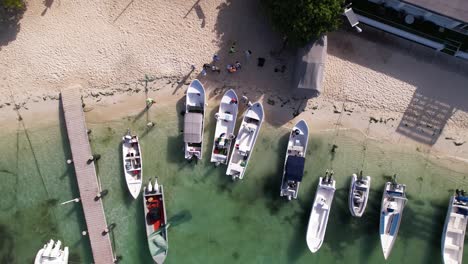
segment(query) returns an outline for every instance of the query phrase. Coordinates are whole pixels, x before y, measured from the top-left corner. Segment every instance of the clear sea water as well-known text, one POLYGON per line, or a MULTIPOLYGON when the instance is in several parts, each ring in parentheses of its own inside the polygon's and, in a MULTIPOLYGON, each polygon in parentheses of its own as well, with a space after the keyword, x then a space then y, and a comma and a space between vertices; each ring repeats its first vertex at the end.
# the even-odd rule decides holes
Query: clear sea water
MULTIPOLYGON (((152 263, 147 247, 141 196, 136 201, 131 199, 126 187, 122 171, 120 141, 128 127, 140 135, 143 150, 144 178, 158 177, 165 190, 168 217, 173 224, 169 231, 169 253, 167 263, 412 263, 441 263, 440 240, 449 197, 455 188, 468 188, 468 165, 440 160, 427 153, 421 153, 413 147, 382 144, 371 140, 367 141, 366 158, 363 165, 363 136, 355 131, 341 131, 337 137, 335 131, 311 134, 304 178, 297 201, 288 202, 279 198, 279 188, 288 133, 286 129, 273 127, 265 123, 262 129, 244 180, 234 183, 225 173, 225 167, 214 168, 209 160, 214 130, 214 119, 206 118, 204 159, 197 164, 184 162, 180 117, 175 107, 156 111, 149 119, 156 120, 156 126, 148 132, 141 114, 110 122, 87 125, 92 129, 91 140, 93 151, 103 156, 98 162, 98 173, 103 188, 110 191, 103 201, 108 222, 117 224, 112 235, 116 253, 122 257, 121 263, 152 263), (389 260, 385 262, 381 250, 378 232, 380 202, 384 182, 395 173, 400 174, 399 182, 407 184, 409 201, 405 210, 398 238, 389 260), (337 188, 324 244, 318 253, 313 254, 308 250, 305 240, 306 227, 318 179, 326 168, 335 169, 337 188), (372 190, 366 213, 361 219, 351 218, 347 205, 348 188, 351 173, 361 170, 372 177, 372 190), (331 156, 330 148, 334 142, 338 147, 336 153, 331 156)), ((32 263, 37 251, 49 238, 60 239, 70 248, 70 263, 92 263, 92 258, 88 238, 80 235, 86 228, 80 204, 74 203, 63 205, 59 203, 79 196, 73 168, 66 165, 65 160, 71 156, 63 124, 57 119, 57 123, 51 126, 25 130, 19 122, 17 133, 3 134, 0 140, 3 152, 0 158, 0 263, 32 263)), ((215 109, 206 116, 212 117, 215 109)), ((468 252, 463 257, 468 260, 468 252)))

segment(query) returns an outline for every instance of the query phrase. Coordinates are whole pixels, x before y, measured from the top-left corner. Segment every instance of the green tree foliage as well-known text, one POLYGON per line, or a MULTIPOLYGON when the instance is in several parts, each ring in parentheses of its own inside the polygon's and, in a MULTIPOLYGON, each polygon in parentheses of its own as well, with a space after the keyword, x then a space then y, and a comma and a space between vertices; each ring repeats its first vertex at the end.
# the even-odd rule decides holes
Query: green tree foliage
POLYGON ((25 4, 23 0, 0 0, 0 6, 5 7, 3 8, 15 9, 19 10, 25 8, 25 4))
POLYGON ((344 0, 261 0, 267 14, 272 22, 274 29, 283 34, 287 37, 289 44, 296 46, 302 46, 323 34, 335 30, 340 26, 343 10, 344 0))

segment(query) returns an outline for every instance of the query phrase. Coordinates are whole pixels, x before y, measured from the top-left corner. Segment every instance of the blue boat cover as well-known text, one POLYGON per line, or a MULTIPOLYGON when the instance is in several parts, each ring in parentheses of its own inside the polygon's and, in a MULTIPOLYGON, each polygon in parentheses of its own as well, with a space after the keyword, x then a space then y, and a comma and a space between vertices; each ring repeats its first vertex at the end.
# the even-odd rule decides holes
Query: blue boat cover
POLYGON ((385 214, 386 213, 382 212, 380 218, 380 234, 384 234, 385 233, 384 229, 385 231, 384 227, 385 229, 385 214))
POLYGON ((400 216, 399 212, 397 215, 396 213, 393 217, 390 230, 390 235, 394 236, 395 232, 396 232, 400 216))
POLYGON ((302 180, 304 168, 305 159, 304 157, 288 156, 288 158, 286 164, 286 179, 292 181, 300 182, 302 180))
POLYGON ((459 196, 456 197, 457 200, 461 202, 468 202, 468 197, 459 195, 459 196))
POLYGON ((400 192, 394 191, 387 191, 388 194, 394 196, 400 197, 404 195, 400 192))

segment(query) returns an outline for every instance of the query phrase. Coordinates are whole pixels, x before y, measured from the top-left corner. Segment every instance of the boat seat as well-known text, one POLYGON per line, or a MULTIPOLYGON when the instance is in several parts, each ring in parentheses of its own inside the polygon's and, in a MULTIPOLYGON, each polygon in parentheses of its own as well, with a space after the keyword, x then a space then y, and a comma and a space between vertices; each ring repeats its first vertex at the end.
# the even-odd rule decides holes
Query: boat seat
POLYGON ((453 226, 458 227, 460 226, 460 222, 462 220, 459 218, 455 218, 454 221, 453 226))
POLYGON ((218 119, 226 121, 233 121, 233 115, 226 113, 218 113, 217 116, 218 119))
POLYGON ((456 218, 463 218, 466 217, 460 214, 455 213, 451 213, 450 216, 456 218))
POLYGON ((449 243, 446 243, 445 246, 446 249, 454 250, 459 251, 460 249, 460 247, 449 243))
POLYGON ((450 232, 459 234, 463 234, 463 230, 458 229, 449 227, 447 228, 447 232, 450 232))

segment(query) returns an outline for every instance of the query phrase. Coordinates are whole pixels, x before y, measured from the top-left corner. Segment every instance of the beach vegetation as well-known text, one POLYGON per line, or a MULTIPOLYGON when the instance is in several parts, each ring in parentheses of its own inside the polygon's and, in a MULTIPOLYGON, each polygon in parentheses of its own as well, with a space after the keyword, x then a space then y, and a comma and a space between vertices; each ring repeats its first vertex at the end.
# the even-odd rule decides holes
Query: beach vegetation
POLYGON ((273 28, 280 33, 283 34, 289 45, 300 47, 328 32, 336 30, 341 24, 341 17, 343 12, 344 0, 297 0, 293 1, 287 0, 262 0, 263 8, 273 24, 273 28))
POLYGON ((21 10, 25 8, 25 4, 23 0, 2 0, 0 3, 0 5, 4 8, 17 10, 21 10))

